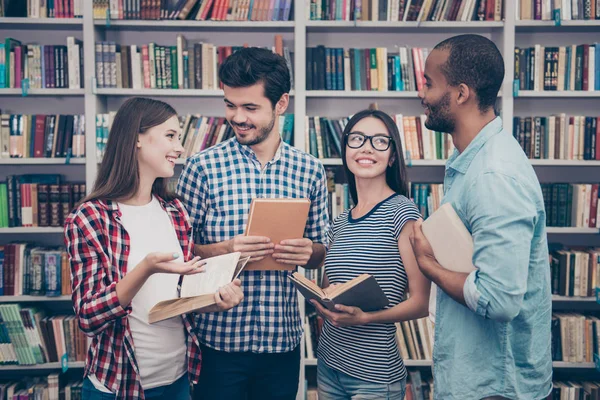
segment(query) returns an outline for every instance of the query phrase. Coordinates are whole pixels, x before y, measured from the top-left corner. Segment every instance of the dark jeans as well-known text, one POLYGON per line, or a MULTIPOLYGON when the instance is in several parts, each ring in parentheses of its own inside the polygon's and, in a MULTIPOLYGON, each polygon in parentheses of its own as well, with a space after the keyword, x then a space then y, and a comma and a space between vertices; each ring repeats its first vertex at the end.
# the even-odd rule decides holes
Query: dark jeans
POLYGON ((194 400, 294 400, 297 394, 300 368, 300 346, 290 352, 282 353, 266 353, 258 354, 249 352, 235 353, 227 353, 202 346, 202 368, 199 382, 194 389, 194 400))
MULTIPOLYGON (((168 400, 190 400, 190 386, 187 373, 171 384, 150 389, 144 391, 145 399, 168 400)), ((82 393, 83 400, 113 400, 117 397, 114 394, 105 393, 97 389, 87 377, 83 382, 82 393)))

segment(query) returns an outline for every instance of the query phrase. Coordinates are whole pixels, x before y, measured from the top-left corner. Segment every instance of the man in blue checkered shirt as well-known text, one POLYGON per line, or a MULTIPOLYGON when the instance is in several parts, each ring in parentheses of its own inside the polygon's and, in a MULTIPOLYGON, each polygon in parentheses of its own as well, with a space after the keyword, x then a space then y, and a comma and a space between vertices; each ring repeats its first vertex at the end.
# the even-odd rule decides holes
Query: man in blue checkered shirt
MULTIPOLYGON (((326 176, 323 166, 313 157, 283 142, 280 137, 278 119, 286 111, 289 102, 290 76, 285 59, 266 49, 244 48, 231 55, 220 68, 219 77, 224 84, 226 118, 234 129, 235 137, 191 157, 179 179, 178 190, 189 212, 194 229, 195 253, 205 258, 236 251, 256 261, 270 255, 284 263, 317 269, 322 263, 325 255, 326 231, 328 222, 326 176), (273 243, 266 237, 243 236, 252 198, 308 198, 312 202, 303 238, 273 243)), ((200 380, 195 390, 195 399, 209 400, 224 399, 295 399, 298 387, 302 325, 299 313, 297 293, 289 278, 290 271, 246 271, 240 276, 245 297, 240 305, 226 312, 201 314, 196 317, 196 325, 202 345, 202 368, 200 380)))

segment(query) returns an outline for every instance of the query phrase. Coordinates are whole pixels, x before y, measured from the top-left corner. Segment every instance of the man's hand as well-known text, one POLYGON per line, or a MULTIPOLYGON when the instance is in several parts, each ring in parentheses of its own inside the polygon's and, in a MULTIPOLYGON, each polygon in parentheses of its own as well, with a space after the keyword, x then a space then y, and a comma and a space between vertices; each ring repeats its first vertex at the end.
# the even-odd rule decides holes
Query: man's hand
POLYGON ((430 243, 424 235, 422 229, 422 219, 420 219, 413 224, 413 231, 409 238, 418 265, 421 271, 427 278, 431 280, 432 272, 437 266, 437 261, 430 243))
POLYGON ((291 265, 304 266, 308 263, 313 253, 313 242, 309 239, 304 238, 300 239, 290 239, 281 241, 280 244, 275 245, 274 249, 273 258, 279 263, 291 265))
POLYGON ((270 241, 269 237, 238 235, 229 241, 229 252, 241 252, 241 259, 250 256, 249 262, 253 262, 261 260, 273 253, 274 244, 270 241))
POLYGON ((359 308, 337 304, 335 308, 337 312, 331 312, 316 301, 311 299, 311 304, 313 304, 320 315, 331 322, 334 326, 338 327, 345 326, 364 325, 369 323, 368 318, 368 314, 364 312, 359 308))
POLYGON ((241 289, 241 282, 239 279, 235 279, 234 281, 226 285, 221 287, 215 294, 215 300, 218 311, 223 311, 228 310, 236 306, 242 301, 244 297, 243 293, 241 289))

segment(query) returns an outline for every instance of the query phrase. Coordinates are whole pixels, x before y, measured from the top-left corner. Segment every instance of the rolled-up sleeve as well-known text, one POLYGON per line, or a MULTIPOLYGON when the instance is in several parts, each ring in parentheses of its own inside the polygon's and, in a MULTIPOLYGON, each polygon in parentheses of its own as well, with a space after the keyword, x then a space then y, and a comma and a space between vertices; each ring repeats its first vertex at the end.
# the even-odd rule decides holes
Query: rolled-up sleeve
POLYGON ((482 173, 470 188, 465 210, 472 233, 474 244, 473 264, 478 268, 468 276, 463 288, 463 292, 466 304, 474 312, 483 317, 503 322, 511 321, 519 314, 527 285, 530 251, 537 215, 535 204, 525 187, 512 177, 496 172, 482 173))

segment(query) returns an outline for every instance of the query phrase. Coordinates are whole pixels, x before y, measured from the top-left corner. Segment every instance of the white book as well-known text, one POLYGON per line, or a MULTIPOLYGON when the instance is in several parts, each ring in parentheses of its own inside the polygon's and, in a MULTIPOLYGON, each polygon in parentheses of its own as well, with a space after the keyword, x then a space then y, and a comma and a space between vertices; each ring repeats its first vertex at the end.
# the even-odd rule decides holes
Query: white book
MULTIPOLYGON (((424 221, 422 227, 423 233, 429 242, 434 252, 435 257, 440 265, 444 268, 456 272, 469 273, 476 269, 472 260, 474 249, 473 240, 471 235, 450 203, 446 203, 439 208, 424 221)), ((430 317, 434 323, 435 321, 437 285, 432 284, 429 305, 429 311, 430 317)))

